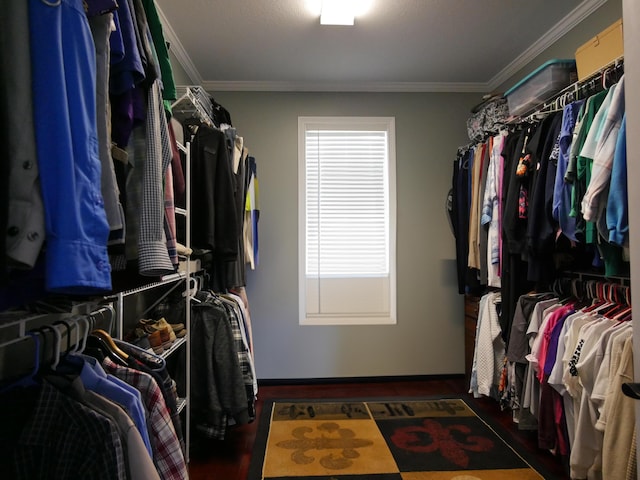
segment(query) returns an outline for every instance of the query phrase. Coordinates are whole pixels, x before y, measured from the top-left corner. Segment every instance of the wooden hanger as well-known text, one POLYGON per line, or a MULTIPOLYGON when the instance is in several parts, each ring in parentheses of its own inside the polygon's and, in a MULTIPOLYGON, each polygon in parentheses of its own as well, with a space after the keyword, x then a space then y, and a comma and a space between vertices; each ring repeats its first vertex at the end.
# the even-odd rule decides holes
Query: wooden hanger
POLYGON ((106 353, 111 353, 120 359, 127 361, 129 357, 127 353, 126 353, 116 345, 111 336, 105 331, 101 329, 96 329, 91 332, 91 335, 100 339, 101 339, 109 350, 110 351, 106 353))

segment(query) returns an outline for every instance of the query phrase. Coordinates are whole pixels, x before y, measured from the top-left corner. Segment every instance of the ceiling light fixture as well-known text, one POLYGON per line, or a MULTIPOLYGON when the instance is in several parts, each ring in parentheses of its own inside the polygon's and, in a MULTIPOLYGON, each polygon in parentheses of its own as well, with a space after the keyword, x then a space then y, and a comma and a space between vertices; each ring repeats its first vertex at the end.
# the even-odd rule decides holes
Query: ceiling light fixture
POLYGON ((342 0, 323 0, 320 19, 320 23, 323 25, 354 25, 355 17, 354 6, 354 2, 342 0))
POLYGON ((320 23, 323 25, 354 25, 356 16, 359 16, 367 12, 371 6, 373 0, 321 0, 320 15, 320 23))

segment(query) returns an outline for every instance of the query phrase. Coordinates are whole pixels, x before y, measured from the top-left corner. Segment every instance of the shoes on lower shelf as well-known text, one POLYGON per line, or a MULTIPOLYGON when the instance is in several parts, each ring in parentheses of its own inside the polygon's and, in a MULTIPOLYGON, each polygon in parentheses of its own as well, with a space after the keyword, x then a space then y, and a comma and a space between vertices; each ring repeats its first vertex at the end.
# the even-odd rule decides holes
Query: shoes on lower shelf
POLYGON ((156 331, 160 331, 164 348, 169 348, 177 338, 173 330, 169 325, 164 318, 156 320, 150 319, 141 319, 138 324, 137 328, 141 328, 148 333, 151 333, 156 331))
POLYGON ((179 324, 169 324, 170 328, 171 327, 175 334, 177 338, 181 338, 185 337, 187 332, 186 329, 182 323, 177 323, 179 324))
MULTIPOLYGON (((168 326, 174 335, 178 338, 183 338, 186 334, 186 329, 183 323, 179 323, 173 324, 167 322, 164 317, 163 317, 156 321, 161 325, 168 326)), ((149 321, 152 322, 154 321, 149 321)))
POLYGON ((182 323, 170 324, 164 318, 156 319, 143 319, 139 320, 134 329, 125 339, 130 342, 139 346, 144 349, 152 349, 154 353, 160 354, 169 349, 178 338, 183 338, 186 334, 186 329, 182 323))
POLYGON ((159 330, 147 335, 150 346, 155 354, 159 354, 163 353, 165 349, 163 345, 162 336, 159 330))

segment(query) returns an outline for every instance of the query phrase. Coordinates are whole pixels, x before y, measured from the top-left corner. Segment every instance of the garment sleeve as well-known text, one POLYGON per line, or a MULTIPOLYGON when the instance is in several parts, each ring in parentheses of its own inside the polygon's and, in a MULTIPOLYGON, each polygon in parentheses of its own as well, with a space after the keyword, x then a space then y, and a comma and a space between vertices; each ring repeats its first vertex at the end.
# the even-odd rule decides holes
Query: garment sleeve
POLYGON ((614 244, 622 246, 625 242, 625 238, 629 230, 628 215, 627 166, 626 137, 626 116, 623 118, 617 140, 611 175, 611 186, 609 194, 606 213, 607 225, 609 232, 609 241, 614 244))
POLYGON ((612 100, 596 149, 591 177, 587 190, 582 200, 582 210, 584 219, 588 221, 594 221, 598 210, 598 204, 599 198, 603 191, 608 187, 616 144, 624 110, 624 103, 625 99, 624 90, 624 76, 617 85, 612 100))

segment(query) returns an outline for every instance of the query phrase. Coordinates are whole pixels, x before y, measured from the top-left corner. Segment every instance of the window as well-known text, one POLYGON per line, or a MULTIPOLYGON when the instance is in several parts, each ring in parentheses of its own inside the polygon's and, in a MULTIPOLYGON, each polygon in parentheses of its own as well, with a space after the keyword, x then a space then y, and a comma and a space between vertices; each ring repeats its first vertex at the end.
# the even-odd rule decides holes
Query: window
POLYGON ((300 323, 316 325, 357 324, 396 324, 395 247, 395 125, 393 117, 299 117, 299 204, 300 208, 299 237, 300 264, 299 277, 300 301, 300 323))

